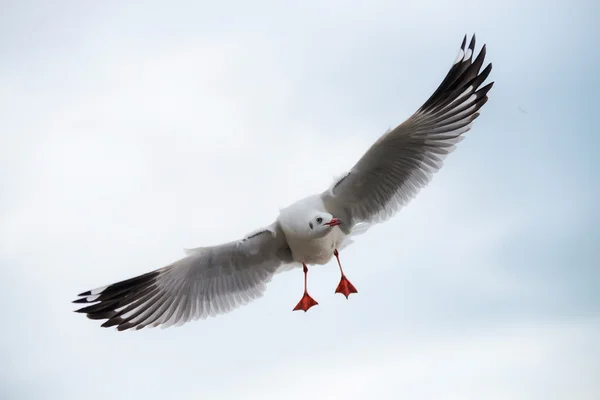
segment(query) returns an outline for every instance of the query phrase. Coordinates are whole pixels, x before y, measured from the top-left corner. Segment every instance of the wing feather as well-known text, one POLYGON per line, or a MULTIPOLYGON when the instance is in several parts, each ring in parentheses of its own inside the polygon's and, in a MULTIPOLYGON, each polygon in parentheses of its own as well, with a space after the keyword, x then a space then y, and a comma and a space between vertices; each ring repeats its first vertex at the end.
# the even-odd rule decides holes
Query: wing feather
POLYGON ((465 35, 456 60, 444 79, 435 91, 411 117, 394 129, 388 131, 376 141, 351 170, 321 195, 326 208, 329 212, 346 222, 343 229, 348 229, 360 222, 374 223, 381 222, 394 214, 414 197, 418 191, 430 182, 434 173, 442 167, 445 156, 453 151, 465 132, 469 131, 481 108, 488 100, 487 94, 493 86, 493 82, 480 88, 491 72, 492 67, 490 63, 481 71, 486 53, 485 44, 473 61, 476 40, 473 34, 467 49, 465 35))
POLYGON ((87 305, 75 311, 86 314, 90 319, 104 320, 103 327, 116 326, 118 330, 137 329, 148 327, 180 325, 190 321, 226 313, 263 295, 266 285, 280 268, 292 262, 291 253, 281 229, 277 222, 270 227, 241 240, 212 247, 202 247, 189 252, 187 256, 167 266, 145 274, 96 289, 81 293, 75 303, 83 303, 87 305))

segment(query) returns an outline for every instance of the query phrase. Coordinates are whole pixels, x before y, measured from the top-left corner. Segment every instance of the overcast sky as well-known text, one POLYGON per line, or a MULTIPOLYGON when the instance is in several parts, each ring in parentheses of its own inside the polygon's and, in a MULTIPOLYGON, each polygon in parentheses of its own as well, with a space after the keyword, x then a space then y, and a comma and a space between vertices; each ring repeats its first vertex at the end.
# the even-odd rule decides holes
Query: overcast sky
POLYGON ((3 312, 0 346, 0 398, 5 399, 372 399, 551 399, 588 400, 600 398, 600 273, 597 254, 600 241, 598 129, 600 54, 597 50, 599 3, 594 1, 373 1, 85 2, 72 0, 3 2, 0 25, 0 296, 3 312), (118 333, 71 311, 76 293, 159 268, 181 257, 185 248, 216 244, 239 237, 276 219, 278 209, 306 195, 325 190, 334 178, 351 167, 374 140, 414 112, 440 83, 456 56, 463 34, 475 32, 494 66, 491 77, 496 83, 478 121, 427 188, 394 218, 372 229, 340 254, 348 277, 360 292, 347 299, 333 292, 340 278, 336 263, 311 269, 309 286, 319 305, 306 313, 291 311, 302 295, 301 269, 276 275, 263 298, 226 315, 173 328, 118 333))

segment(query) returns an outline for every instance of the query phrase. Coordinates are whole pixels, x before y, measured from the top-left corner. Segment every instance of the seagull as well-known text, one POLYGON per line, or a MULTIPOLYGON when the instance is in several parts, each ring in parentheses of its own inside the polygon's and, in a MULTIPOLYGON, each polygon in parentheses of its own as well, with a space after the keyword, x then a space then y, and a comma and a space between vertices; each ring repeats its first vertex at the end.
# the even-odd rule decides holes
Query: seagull
POLYGON ((190 321, 223 314, 263 296, 267 285, 277 273, 302 267, 304 280, 304 291, 301 299, 292 311, 307 311, 318 303, 308 292, 308 266, 325 265, 335 256, 341 276, 335 292, 348 297, 358 291, 345 275, 338 252, 352 242, 352 237, 365 232, 372 225, 389 219, 431 181, 433 174, 441 168, 445 156, 453 151, 465 132, 470 130, 481 109, 494 82, 482 86, 493 68, 490 62, 482 71, 486 50, 485 44, 474 59, 475 34, 467 45, 466 34, 455 61, 437 89, 413 115, 395 128, 384 133, 367 151, 350 170, 338 179, 324 192, 306 197, 282 209, 274 222, 238 240, 214 246, 186 250, 186 256, 166 266, 144 274, 81 293, 73 303, 84 303, 85 307, 75 310, 93 320, 104 320, 102 327, 116 327, 118 331, 143 328, 178 326, 190 321))

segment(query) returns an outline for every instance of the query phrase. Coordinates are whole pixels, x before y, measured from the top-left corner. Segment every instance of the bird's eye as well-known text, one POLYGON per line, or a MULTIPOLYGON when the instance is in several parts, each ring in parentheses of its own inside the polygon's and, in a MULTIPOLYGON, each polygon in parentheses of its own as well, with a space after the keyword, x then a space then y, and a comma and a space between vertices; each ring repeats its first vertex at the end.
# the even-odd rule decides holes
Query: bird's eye
POLYGON ((321 224, 323 220, 321 217, 318 217, 316 220, 317 223, 321 224))

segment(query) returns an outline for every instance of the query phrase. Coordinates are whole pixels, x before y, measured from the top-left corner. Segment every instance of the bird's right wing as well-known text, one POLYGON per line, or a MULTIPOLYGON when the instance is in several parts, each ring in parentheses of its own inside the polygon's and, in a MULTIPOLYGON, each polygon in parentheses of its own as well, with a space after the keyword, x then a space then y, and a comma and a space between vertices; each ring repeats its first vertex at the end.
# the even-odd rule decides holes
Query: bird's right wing
POLYGON ((291 253, 279 224, 276 222, 265 230, 259 231, 241 240, 217 246, 200 248, 188 251, 187 256, 167 266, 139 276, 103 287, 81 293, 75 303, 95 303, 75 311, 87 314, 88 318, 104 320, 103 327, 116 326, 118 330, 141 329, 147 326, 163 326, 180 325, 193 319, 204 318, 228 312, 263 295, 267 284, 280 267, 292 262, 291 253))
POLYGON ((347 174, 321 195, 327 211, 341 219, 348 228, 360 222, 373 223, 380 222, 392 216, 400 207, 404 205, 423 187, 429 183, 433 174, 442 166, 443 158, 451 152, 479 115, 478 111, 487 102, 487 94, 493 83, 481 87, 491 71, 491 63, 481 71, 486 52, 485 44, 478 56, 473 60, 475 37, 474 35, 468 47, 464 38, 458 57, 437 89, 415 114, 394 129, 381 136, 347 174))

